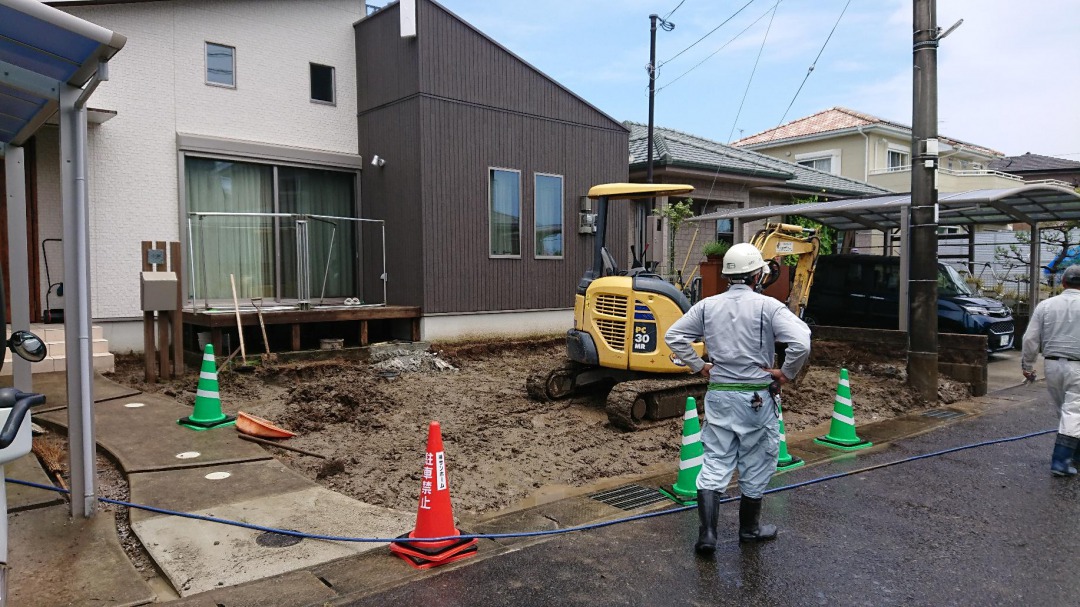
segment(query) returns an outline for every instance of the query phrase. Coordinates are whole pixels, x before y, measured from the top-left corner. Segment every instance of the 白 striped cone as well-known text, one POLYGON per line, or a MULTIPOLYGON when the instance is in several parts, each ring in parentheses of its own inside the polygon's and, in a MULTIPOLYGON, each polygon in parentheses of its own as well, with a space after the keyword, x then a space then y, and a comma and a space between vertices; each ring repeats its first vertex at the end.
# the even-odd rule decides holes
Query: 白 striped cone
POLYGON ((778 422, 779 430, 779 452, 778 461, 776 469, 779 471, 789 470, 804 465, 805 461, 800 458, 791 455, 788 451, 786 443, 786 434, 783 419, 782 409, 778 406, 779 418, 778 422))
POLYGON ((841 369, 830 429, 826 436, 816 438, 813 442, 829 447, 846 451, 850 451, 871 447, 871 442, 861 439, 857 435, 854 421, 848 374, 847 369, 841 369))
POLYGON ((701 441, 701 431, 695 397, 687 397, 680 453, 679 471, 676 483, 666 488, 661 488, 660 492, 667 497, 682 505, 696 505, 697 489, 696 481, 703 463, 703 447, 701 441))
POLYGON ((193 411, 191 415, 178 420, 179 424, 188 428, 199 431, 235 424, 236 417, 225 415, 222 411, 213 348, 211 344, 207 344, 204 353, 193 411))

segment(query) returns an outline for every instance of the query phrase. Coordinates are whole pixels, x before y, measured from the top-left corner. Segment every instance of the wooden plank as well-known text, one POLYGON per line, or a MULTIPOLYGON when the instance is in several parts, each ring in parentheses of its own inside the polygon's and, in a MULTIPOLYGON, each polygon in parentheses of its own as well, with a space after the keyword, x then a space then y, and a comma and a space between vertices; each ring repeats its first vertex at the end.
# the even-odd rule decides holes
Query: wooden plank
POLYGON ((176 275, 177 279, 176 302, 176 310, 171 311, 168 315, 172 328, 172 345, 173 369, 174 377, 182 377, 185 372, 183 350, 183 325, 181 317, 181 311, 183 307, 182 292, 183 278, 180 242, 170 242, 169 246, 170 268, 176 275))
POLYGON ((412 332, 411 338, 413 342, 420 342, 421 330, 420 319, 415 317, 412 321, 412 332))
POLYGON ((299 324, 293 324, 291 327, 291 349, 294 351, 299 351, 301 343, 300 329, 301 325, 299 324))
POLYGON ((168 379, 172 376, 170 361, 170 345, 169 343, 171 332, 168 320, 169 316, 166 311, 159 311, 157 322, 158 326, 157 328, 159 375, 162 379, 168 379))
POLYGON ((367 346, 369 343, 369 329, 367 320, 360 320, 360 346, 367 346))
MULTIPOLYGON (((262 311, 265 324, 295 324, 365 320, 406 319, 421 317, 420 307, 403 306, 361 309, 315 310, 262 311)), ((234 313, 221 313, 209 314, 202 312, 183 311, 183 319, 185 323, 203 327, 233 327, 237 323, 234 313)), ((255 311, 241 311, 241 324, 246 325, 257 326, 259 321, 255 311)))
POLYGON ((153 312, 143 312, 144 330, 144 375, 146 383, 155 383, 157 378, 156 363, 154 353, 155 348, 154 325, 154 316, 153 312))

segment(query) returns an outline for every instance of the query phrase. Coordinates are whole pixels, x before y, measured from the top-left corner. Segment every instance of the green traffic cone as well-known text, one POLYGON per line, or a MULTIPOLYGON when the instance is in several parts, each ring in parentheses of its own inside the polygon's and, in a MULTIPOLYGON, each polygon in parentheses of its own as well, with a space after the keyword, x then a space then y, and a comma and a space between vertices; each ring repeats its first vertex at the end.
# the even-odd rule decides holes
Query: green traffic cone
POLYGON ((804 460, 791 455, 788 451, 786 443, 786 434, 783 419, 782 409, 778 405, 779 421, 778 419, 779 431, 779 452, 778 461, 776 469, 782 471, 796 468, 805 464, 804 460))
POLYGON ((871 447, 871 442, 861 439, 857 435, 854 421, 848 374, 847 369, 841 369, 830 429, 826 436, 816 438, 813 442, 826 446, 846 451, 850 451, 871 447))
POLYGON ((213 346, 208 343, 205 349, 193 412, 190 416, 178 420, 179 424, 188 428, 199 431, 235 424, 236 417, 226 415, 222 412, 213 346))
POLYGON ((703 447, 701 443, 701 431, 695 397, 687 397, 680 453, 679 471, 676 483, 666 488, 661 488, 660 492, 667 497, 682 505, 691 505, 696 504, 697 490, 696 481, 702 466, 703 458, 703 447))

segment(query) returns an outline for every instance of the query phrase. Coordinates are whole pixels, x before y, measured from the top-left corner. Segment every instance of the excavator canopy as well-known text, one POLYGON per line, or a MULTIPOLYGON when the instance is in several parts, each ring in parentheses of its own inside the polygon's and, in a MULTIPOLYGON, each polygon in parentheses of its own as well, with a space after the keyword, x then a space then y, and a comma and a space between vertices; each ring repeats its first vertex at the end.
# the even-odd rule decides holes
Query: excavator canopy
POLYGON ((630 183, 610 183, 591 187, 588 193, 589 198, 607 197, 611 199, 626 199, 630 200, 663 196, 687 194, 693 191, 693 186, 682 184, 652 184, 630 183))

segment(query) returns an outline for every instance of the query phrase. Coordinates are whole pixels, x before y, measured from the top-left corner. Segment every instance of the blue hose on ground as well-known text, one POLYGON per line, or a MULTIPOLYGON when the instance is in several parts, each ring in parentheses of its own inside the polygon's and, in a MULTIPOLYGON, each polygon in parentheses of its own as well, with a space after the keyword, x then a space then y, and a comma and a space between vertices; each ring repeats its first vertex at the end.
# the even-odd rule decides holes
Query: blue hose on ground
MULTIPOLYGON (((597 529, 623 523, 663 516, 695 509, 697 506, 685 506, 584 525, 551 530, 512 533, 474 534, 428 538, 370 538, 337 536, 307 533, 270 527, 226 519, 176 511, 107 498, 97 498, 100 502, 162 514, 182 517, 300 538, 347 542, 370 543, 422 542, 462 539, 499 539, 537 537, 597 529)), ((990 440, 947 449, 821 477, 766 490, 766 494, 787 491, 896 465, 930 458, 979 447, 1017 441, 1057 432, 1056 428, 1016 436, 990 440)), ((23 480, 4 479, 10 483, 68 494, 68 490, 23 480)), ((729 503, 739 498, 733 497, 723 498, 719 503, 729 503)))

